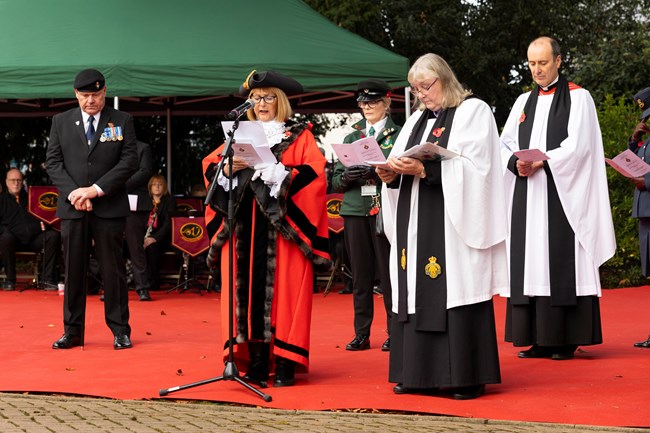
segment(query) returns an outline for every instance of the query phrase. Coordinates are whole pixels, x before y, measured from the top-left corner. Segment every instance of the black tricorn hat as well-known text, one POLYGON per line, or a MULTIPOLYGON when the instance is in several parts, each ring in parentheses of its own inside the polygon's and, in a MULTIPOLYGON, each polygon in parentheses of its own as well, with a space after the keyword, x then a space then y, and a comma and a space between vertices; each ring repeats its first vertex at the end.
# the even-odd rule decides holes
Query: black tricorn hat
POLYGON ((391 88, 385 81, 377 79, 369 79, 360 82, 357 87, 358 95, 357 100, 358 102, 371 101, 377 100, 382 98, 391 96, 391 88))
POLYGON ((643 111, 639 119, 644 119, 650 115, 650 87, 648 87, 643 89, 633 96, 633 100, 636 105, 643 111))
POLYGON ((258 88, 273 87, 278 88, 288 95, 292 95, 304 92, 304 90, 301 84, 294 79, 274 71, 265 71, 259 72, 253 70, 240 87, 239 92, 241 96, 248 96, 251 90, 258 88))
POLYGON ((104 88, 105 84, 105 79, 102 73, 95 69, 85 69, 77 74, 74 83, 74 88, 79 91, 86 92, 95 92, 100 90, 104 88))

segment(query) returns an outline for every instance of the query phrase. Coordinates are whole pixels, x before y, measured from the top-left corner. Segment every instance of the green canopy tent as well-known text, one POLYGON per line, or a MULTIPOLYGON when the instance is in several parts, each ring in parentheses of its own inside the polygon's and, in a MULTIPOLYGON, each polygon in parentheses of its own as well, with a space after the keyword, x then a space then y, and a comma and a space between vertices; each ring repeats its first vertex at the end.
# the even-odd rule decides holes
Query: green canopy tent
MULTIPOLYGON (((336 26, 299 0, 185 0, 113 0, 106 2, 74 0, 0 0, 0 117, 49 116, 74 106, 72 83, 77 72, 90 66, 105 73, 109 97, 119 97, 119 108, 136 115, 222 115, 243 101, 237 94, 239 86, 250 71, 272 69, 287 74, 302 83, 307 92, 292 98, 292 105, 300 113, 349 112, 358 110, 352 97, 356 84, 365 78, 382 78, 395 88, 407 85, 408 60, 336 26)), ((171 137, 168 132, 167 143, 170 150, 171 137)), ((168 175, 172 162, 168 161, 168 175)))
POLYGON ((60 111, 47 98, 72 98, 72 79, 81 68, 94 67, 106 74, 109 94, 130 99, 139 99, 142 105, 152 104, 149 110, 163 112, 164 102, 171 103, 173 110, 188 104, 162 98, 193 97, 198 111, 215 112, 226 110, 217 103, 200 104, 198 100, 208 97, 233 95, 250 70, 276 69, 300 81, 308 92, 299 98, 297 108, 304 111, 337 108, 323 100, 322 92, 331 92, 334 99, 337 91, 353 89, 358 81, 372 77, 384 79, 395 87, 405 86, 408 60, 336 26, 299 0, 250 0, 244 1, 222 0, 113 0, 101 3, 78 0, 61 0, 54 2, 38 0, 0 0, 0 95, 2 112, 21 112, 14 104, 31 99, 39 100, 40 111, 60 111), (322 94, 314 101, 314 93, 322 94))

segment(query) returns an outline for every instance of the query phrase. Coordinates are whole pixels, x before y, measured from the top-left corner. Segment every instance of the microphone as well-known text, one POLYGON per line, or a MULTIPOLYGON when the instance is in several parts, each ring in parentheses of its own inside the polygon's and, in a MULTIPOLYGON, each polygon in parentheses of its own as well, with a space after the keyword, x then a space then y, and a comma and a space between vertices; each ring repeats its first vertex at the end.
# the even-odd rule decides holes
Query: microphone
POLYGON ((255 103, 252 99, 247 99, 245 102, 229 112, 226 116, 227 119, 232 120, 236 119, 242 116, 245 112, 254 107, 255 103))

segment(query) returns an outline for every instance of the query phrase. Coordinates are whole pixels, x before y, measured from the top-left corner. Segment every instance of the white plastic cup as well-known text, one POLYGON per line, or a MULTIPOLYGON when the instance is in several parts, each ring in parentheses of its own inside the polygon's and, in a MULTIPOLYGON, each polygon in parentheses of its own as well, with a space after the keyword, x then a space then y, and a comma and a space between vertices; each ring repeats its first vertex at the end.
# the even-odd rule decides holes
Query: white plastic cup
POLYGON ((63 283, 58 283, 58 294, 61 296, 65 295, 64 294, 64 289, 65 287, 63 283))

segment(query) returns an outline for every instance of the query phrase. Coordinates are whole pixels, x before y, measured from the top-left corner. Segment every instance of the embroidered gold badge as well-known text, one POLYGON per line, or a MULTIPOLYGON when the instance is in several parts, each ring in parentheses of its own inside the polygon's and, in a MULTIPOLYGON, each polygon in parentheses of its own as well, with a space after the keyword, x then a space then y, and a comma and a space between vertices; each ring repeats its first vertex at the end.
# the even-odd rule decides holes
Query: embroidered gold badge
POLYGON ((405 270, 406 268, 406 251, 404 247, 402 250, 400 261, 400 263, 402 270, 405 270))
POLYGON ((442 270, 441 266, 437 263, 437 258, 432 256, 433 257, 429 257, 429 262, 425 267, 425 274, 431 278, 431 279, 435 279, 436 278, 441 274, 442 270))
POLYGON ((643 109, 645 106, 644 102, 639 98, 638 100, 637 98, 637 103, 640 109, 643 109))

